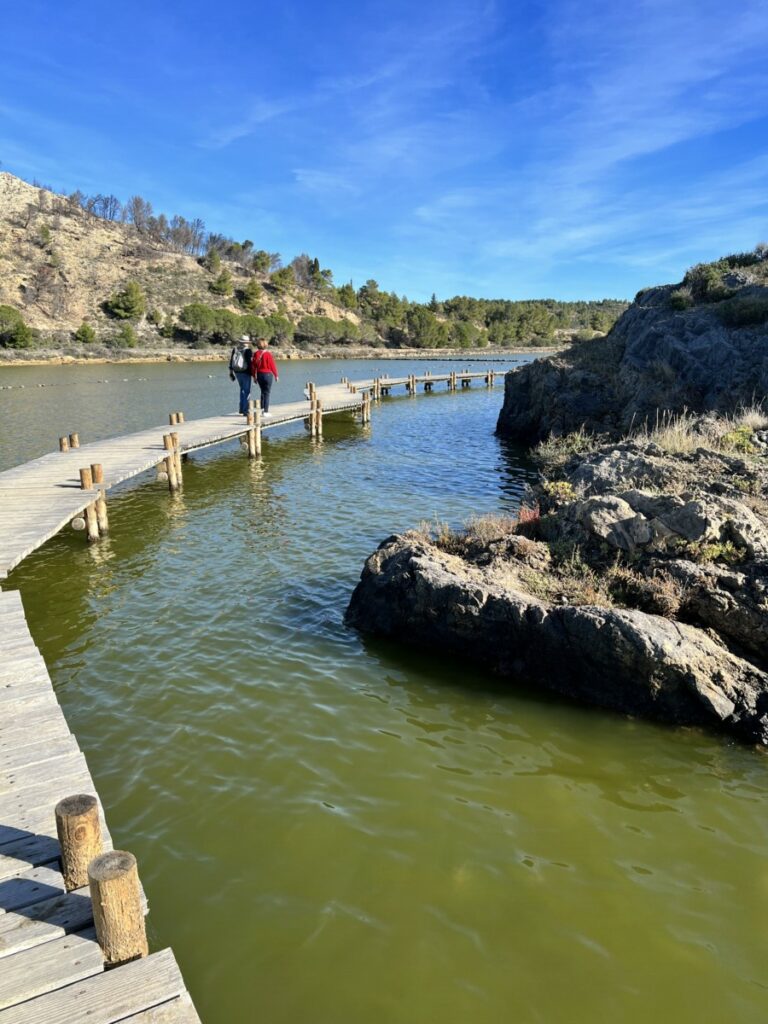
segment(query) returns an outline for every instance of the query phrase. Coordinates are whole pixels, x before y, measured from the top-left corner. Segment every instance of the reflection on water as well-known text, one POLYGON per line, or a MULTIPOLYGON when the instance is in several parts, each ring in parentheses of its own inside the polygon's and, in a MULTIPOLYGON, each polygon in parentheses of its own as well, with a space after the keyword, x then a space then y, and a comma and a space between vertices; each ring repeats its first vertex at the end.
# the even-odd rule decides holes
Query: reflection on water
POLYGON ((235 443, 190 458, 179 497, 151 479, 112 498, 110 540, 90 549, 72 532, 56 539, 14 573, 71 724, 80 739, 103 797, 116 842, 136 852, 152 907, 154 945, 172 944, 206 1024, 264 1020, 295 1023, 528 1022, 763 1021, 768 1004, 764 925, 768 899, 768 827, 763 809, 765 760, 752 750, 694 730, 672 730, 581 707, 476 674, 470 664, 361 638, 343 626, 343 611, 367 554, 387 535, 427 518, 459 523, 472 513, 514 509, 532 472, 521 453, 492 437, 501 394, 477 390, 382 402, 366 430, 348 416, 327 418, 324 440, 312 443, 300 425, 266 436, 263 461, 250 464, 235 443))

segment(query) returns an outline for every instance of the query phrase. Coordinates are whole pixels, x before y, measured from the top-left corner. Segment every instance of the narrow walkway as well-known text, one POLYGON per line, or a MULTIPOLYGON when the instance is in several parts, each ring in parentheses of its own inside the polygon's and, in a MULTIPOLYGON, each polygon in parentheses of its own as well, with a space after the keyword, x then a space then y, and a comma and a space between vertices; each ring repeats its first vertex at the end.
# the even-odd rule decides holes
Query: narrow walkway
MULTIPOLYGON (((182 423, 175 426, 159 425, 137 433, 82 445, 64 452, 53 452, 0 474, 0 580, 26 557, 52 537, 94 502, 94 491, 81 489, 79 469, 94 464, 103 466, 105 491, 160 464, 166 457, 163 439, 170 429, 178 433, 182 454, 244 436, 248 429, 242 416, 230 414, 182 423)), ((396 387, 414 388, 419 384, 428 391, 438 382, 451 383, 452 374, 424 375, 394 378, 385 377, 316 388, 315 394, 322 402, 323 415, 360 409, 365 395, 372 392, 388 394, 396 387)), ((307 401, 273 405, 271 417, 261 423, 262 430, 307 419, 311 404, 307 401)), ((472 380, 481 379, 494 382, 494 371, 466 372, 453 375, 458 386, 467 386, 472 380)))
MULTIPOLYGON (((54 809, 60 800, 78 794, 97 795, 86 761, 68 727, 43 660, 30 635, 19 592, 0 592, 0 898, 0 1024, 116 1024, 120 1021, 148 1024, 201 1024, 171 950, 163 950, 108 971, 96 936, 90 891, 86 886, 67 893, 62 875, 54 809)), ((291 422, 309 419, 313 432, 324 414, 353 410, 368 418, 371 402, 402 386, 414 395, 419 384, 428 392, 440 381, 455 389, 481 378, 492 387, 495 372, 465 373, 379 378, 307 390, 307 401, 275 405, 270 418, 253 426, 234 414, 175 424, 170 429, 178 435, 179 448, 170 454, 163 440, 170 427, 164 426, 55 452, 0 474, 0 579, 82 512, 96 517, 97 498, 117 484, 162 464, 171 474, 184 453, 243 436, 291 422), (99 488, 82 488, 80 469, 100 465, 104 474, 99 488)), ((113 848, 102 809, 98 804, 105 850, 113 848)))
MULTIPOLYGON (((29 633, 19 592, 0 593, 0 625, 3 655, 0 670, 0 1024, 68 1024, 87 1020, 91 1024, 110 1024, 117 1021, 172 1024, 200 1024, 170 949, 106 972, 94 928, 93 909, 88 887, 66 892, 60 866, 54 808, 60 799, 81 793, 97 796, 85 759, 60 709, 44 662, 29 633)), ((112 849, 112 842, 100 807, 104 850, 112 849)))

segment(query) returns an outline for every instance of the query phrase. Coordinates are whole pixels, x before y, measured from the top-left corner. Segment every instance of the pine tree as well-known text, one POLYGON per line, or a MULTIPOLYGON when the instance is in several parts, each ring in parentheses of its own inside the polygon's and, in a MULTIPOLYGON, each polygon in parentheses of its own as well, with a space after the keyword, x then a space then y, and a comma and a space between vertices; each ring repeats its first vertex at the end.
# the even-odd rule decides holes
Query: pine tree
POLYGON ((135 281, 130 281, 123 290, 114 294, 104 303, 105 310, 117 319, 130 320, 137 320, 144 314, 146 307, 146 299, 140 285, 135 281))
POLYGON ((227 269, 223 269, 215 280, 209 284, 209 290, 214 294, 224 296, 228 296, 232 295, 233 289, 232 278, 230 273, 227 269))
POLYGON ((95 343, 96 339, 96 333, 93 327, 84 321, 74 334, 74 340, 80 344, 87 345, 95 343))
POLYGON ((243 290, 239 293, 239 301, 242 308, 249 312, 255 312, 259 309, 263 295, 263 289, 255 278, 250 280, 243 290))

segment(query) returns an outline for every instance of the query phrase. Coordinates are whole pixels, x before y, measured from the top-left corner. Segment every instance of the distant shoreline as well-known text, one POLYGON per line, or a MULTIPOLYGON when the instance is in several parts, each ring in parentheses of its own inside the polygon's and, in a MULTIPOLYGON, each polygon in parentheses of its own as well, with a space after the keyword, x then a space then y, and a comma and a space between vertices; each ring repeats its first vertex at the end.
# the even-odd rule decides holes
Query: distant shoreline
MULTIPOLYGON (((524 347, 510 349, 376 349, 330 348, 326 350, 307 351, 292 349, 281 351, 278 346, 273 349, 278 360, 295 361, 326 359, 383 360, 413 359, 417 360, 458 359, 475 362, 494 362, 505 361, 511 357, 527 354, 538 355, 559 353, 564 346, 524 347)), ((0 350, 0 370, 13 367, 118 364, 144 364, 169 362, 192 363, 221 363, 227 361, 229 346, 222 346, 218 349, 204 352, 165 350, 136 351, 130 354, 75 356, 54 352, 23 354, 17 350, 0 350)))

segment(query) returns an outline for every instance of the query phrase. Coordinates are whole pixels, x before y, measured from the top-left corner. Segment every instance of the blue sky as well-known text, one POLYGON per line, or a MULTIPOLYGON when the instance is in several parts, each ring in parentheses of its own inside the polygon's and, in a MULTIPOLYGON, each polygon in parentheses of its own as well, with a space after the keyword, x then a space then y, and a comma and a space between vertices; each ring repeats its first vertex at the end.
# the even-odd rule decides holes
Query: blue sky
POLYGON ((768 11, 763 0, 738 0, 727 6, 711 0, 554 0, 502 3, 451 0, 254 4, 230 0, 177 3, 31 2, 4 10, 0 94, 0 159, 3 169, 67 190, 145 195, 159 211, 203 218, 209 227, 290 257, 303 250, 333 269, 337 283, 377 278, 381 286, 420 300, 457 294, 514 298, 630 297, 642 286, 679 279, 689 265, 768 240, 768 11))

